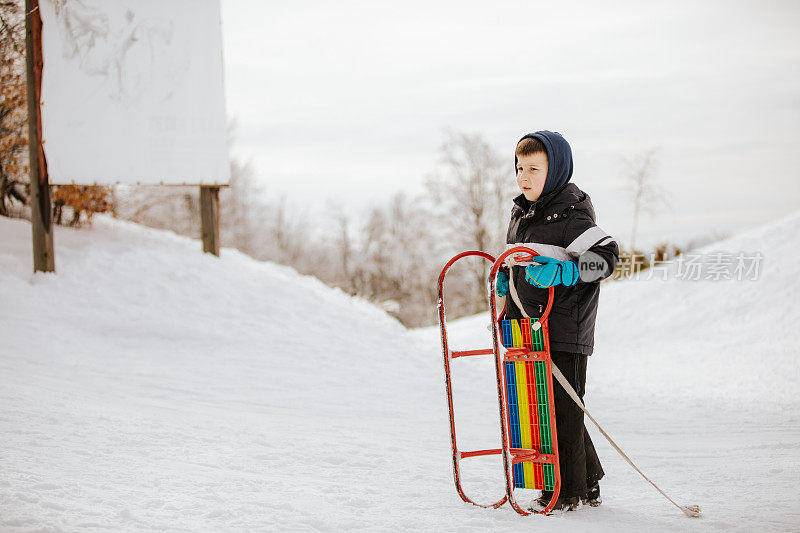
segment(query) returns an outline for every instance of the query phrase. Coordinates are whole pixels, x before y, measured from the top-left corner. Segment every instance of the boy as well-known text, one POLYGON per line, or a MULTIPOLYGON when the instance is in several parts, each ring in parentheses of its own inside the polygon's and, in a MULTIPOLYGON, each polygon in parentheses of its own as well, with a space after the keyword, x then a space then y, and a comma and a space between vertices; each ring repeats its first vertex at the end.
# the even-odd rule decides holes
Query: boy
MULTIPOLYGON (((533 265, 512 267, 510 288, 512 297, 507 299, 506 314, 511 319, 524 317, 515 300, 524 308, 526 316, 539 317, 547 304, 549 287, 554 286, 554 304, 548 319, 552 361, 561 371, 582 399, 585 391, 587 360, 592 351, 600 281, 612 274, 619 258, 617 243, 595 224, 595 214, 589 196, 569 181, 573 170, 571 147, 558 132, 539 131, 525 136, 517 143, 515 158, 517 182, 522 194, 515 198, 507 238, 508 245, 526 245, 540 253, 533 265)), ((595 507, 600 504, 599 483, 604 473, 593 445, 584 425, 582 411, 557 382, 553 387, 561 476, 561 491, 554 509, 573 510, 581 501, 595 507)), ((542 510, 553 494, 544 492, 531 503, 532 510, 542 510)), ((509 290, 508 274, 502 273, 498 278, 498 294, 505 295, 509 290)))

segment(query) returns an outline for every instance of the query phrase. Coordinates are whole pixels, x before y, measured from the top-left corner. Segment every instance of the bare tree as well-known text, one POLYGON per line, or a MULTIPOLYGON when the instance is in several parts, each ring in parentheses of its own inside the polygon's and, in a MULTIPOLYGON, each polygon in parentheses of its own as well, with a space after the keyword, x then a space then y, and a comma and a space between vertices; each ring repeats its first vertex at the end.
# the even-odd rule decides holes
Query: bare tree
POLYGON ((114 208, 117 215, 121 218, 151 227, 170 230, 183 235, 195 237, 199 236, 200 228, 200 212, 198 186, 142 186, 122 185, 114 188, 114 208))
POLYGON ((633 201, 633 216, 630 249, 631 258, 630 263, 631 274, 635 271, 637 259, 635 244, 639 221, 640 212, 654 213, 661 207, 669 206, 666 193, 656 182, 659 149, 654 146, 629 158, 624 162, 627 181, 626 190, 631 194, 633 201))
POLYGON ((231 173, 229 186, 220 188, 220 223, 221 239, 225 246, 234 247, 245 253, 254 255, 256 251, 255 242, 255 235, 257 231, 258 219, 266 210, 266 199, 265 194, 256 177, 255 172, 250 162, 244 162, 231 158, 231 173))
POLYGON ((330 205, 333 216, 333 225, 331 229, 332 234, 331 238, 326 240, 330 243, 329 255, 333 258, 329 273, 332 283, 352 294, 357 294, 357 285, 355 277, 355 264, 357 260, 353 239, 350 216, 338 205, 330 205))
POLYGON ((262 238, 259 242, 259 259, 265 259, 292 266, 299 271, 305 273, 313 272, 314 245, 311 241, 309 222, 307 215, 297 211, 296 207, 289 204, 286 196, 282 195, 276 199, 267 203, 263 215, 259 220, 260 227, 258 231, 268 240, 262 238))
POLYGON ((432 215, 418 199, 412 199, 399 192, 385 204, 372 208, 362 227, 355 254, 350 263, 352 283, 356 293, 378 304, 406 325, 415 326, 431 323, 435 316, 436 287, 435 281, 440 261, 438 236, 430 223, 432 215))
MULTIPOLYGON (((451 245, 450 252, 472 249, 495 253, 504 247, 506 230, 515 186, 511 156, 504 158, 479 134, 449 133, 441 148, 443 155, 438 169, 428 177, 426 184, 439 224, 446 230, 442 237, 451 245)), ((488 268, 482 262, 472 268, 474 279, 471 303, 468 310, 476 311, 485 305, 483 287, 488 268)))
POLYGON ((507 218, 514 189, 513 168, 509 160, 502 158, 480 134, 449 133, 441 148, 442 156, 439 167, 426 179, 426 187, 440 215, 446 223, 453 239, 459 246, 489 251, 503 245, 507 218))

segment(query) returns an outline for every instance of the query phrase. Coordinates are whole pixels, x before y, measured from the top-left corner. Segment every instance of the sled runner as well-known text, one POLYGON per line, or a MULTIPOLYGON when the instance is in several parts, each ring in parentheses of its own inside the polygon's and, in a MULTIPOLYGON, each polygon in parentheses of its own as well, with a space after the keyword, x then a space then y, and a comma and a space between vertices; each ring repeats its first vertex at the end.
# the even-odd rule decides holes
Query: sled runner
POLYGON ((553 304, 554 290, 550 287, 548 304, 539 318, 506 319, 504 310, 498 315, 495 288, 496 277, 503 264, 524 264, 531 261, 538 253, 527 247, 518 246, 508 250, 497 258, 480 251, 466 251, 455 256, 443 267, 438 280, 438 308, 445 372, 450 425, 454 480, 458 494, 466 502, 485 508, 498 508, 507 501, 516 512, 523 515, 534 514, 520 507, 514 496, 514 488, 525 488, 552 491, 552 498, 541 514, 548 514, 555 504, 560 490, 559 460, 553 399, 553 385, 547 319, 553 304), (460 357, 492 355, 495 361, 502 448, 485 450, 461 451, 457 447, 450 367, 452 360, 460 357), (444 279, 448 270, 457 260, 470 256, 480 257, 493 263, 488 280, 489 307, 492 327, 492 348, 457 351, 450 350, 448 346, 443 288, 444 279), (492 504, 480 504, 468 498, 461 485, 459 464, 462 459, 499 454, 503 457, 507 494, 492 504))

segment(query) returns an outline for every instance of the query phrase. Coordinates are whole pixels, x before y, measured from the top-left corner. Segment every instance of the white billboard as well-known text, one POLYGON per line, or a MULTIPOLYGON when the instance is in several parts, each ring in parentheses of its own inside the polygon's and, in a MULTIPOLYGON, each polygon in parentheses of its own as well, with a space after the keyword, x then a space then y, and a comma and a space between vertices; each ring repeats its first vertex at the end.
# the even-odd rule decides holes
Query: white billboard
POLYGON ((220 0, 39 0, 42 21, 43 69, 41 106, 44 148, 51 184, 180 184, 203 185, 228 184, 230 176, 226 134, 227 130, 223 84, 220 0))

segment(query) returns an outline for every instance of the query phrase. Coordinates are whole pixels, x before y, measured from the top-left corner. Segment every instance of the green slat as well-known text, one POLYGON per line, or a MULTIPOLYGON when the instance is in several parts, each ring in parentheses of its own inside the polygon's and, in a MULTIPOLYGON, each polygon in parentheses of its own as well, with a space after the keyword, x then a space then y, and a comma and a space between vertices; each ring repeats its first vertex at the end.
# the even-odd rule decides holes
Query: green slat
POLYGON ((535 364, 536 370, 537 392, 538 409, 540 425, 540 438, 543 453, 552 453, 551 424, 548 401, 546 373, 546 366, 544 362, 536 360, 535 364))
MULTIPOLYGON (((532 326, 531 329, 532 349, 535 351, 543 351, 544 347, 543 336, 541 327, 535 331, 532 326)), ((531 324, 533 324, 539 319, 535 317, 531 317, 531 324)))
POLYGON ((550 464, 545 464, 543 468, 545 490, 552 491, 554 490, 555 485, 554 466, 550 464))

